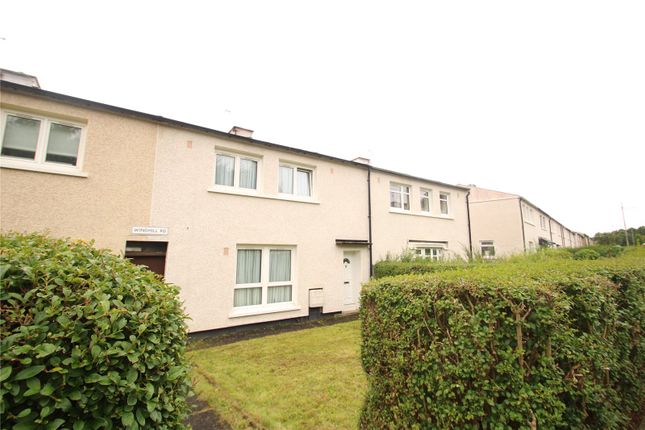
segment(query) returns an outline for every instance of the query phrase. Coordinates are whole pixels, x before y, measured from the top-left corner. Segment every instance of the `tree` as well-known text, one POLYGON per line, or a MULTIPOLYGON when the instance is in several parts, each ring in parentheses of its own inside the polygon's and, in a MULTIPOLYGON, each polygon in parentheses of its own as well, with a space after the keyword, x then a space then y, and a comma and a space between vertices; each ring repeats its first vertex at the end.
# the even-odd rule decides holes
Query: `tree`
MULTIPOLYGON (((621 229, 617 231, 596 233, 593 239, 596 244, 605 245, 619 245, 623 246, 627 245, 626 242, 625 230, 621 229)), ((637 228, 631 228, 627 229, 627 237, 628 235, 630 245, 640 245, 645 243, 645 225, 637 228)))

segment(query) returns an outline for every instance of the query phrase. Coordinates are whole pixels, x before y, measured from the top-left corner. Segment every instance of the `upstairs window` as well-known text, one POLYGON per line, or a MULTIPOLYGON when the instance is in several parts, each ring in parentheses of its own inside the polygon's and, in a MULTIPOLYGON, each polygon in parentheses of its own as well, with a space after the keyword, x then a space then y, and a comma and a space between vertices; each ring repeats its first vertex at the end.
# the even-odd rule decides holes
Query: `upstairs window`
POLYGON ((258 160, 248 157, 225 153, 216 153, 215 184, 222 186, 252 190, 257 190, 258 164, 258 160))
POLYGON ((540 224, 542 229, 545 230, 547 229, 546 224, 546 217, 544 215, 540 215, 540 224))
POLYGON ((28 166, 41 166, 41 170, 76 170, 80 169, 81 152, 83 140, 84 125, 69 122, 35 115, 9 112, 2 112, 2 143, 0 154, 5 165, 29 168, 28 166))
POLYGON ((216 154, 216 168, 215 183, 218 185, 230 186, 234 186, 235 168, 235 157, 223 154, 216 154))
POLYGON ((283 194, 291 194, 302 197, 312 197, 313 179, 313 170, 305 168, 282 164, 284 165, 280 165, 278 191, 283 194))
POLYGON ((422 212, 429 213, 431 212, 431 206, 432 202, 431 195, 431 190, 422 188, 420 190, 420 207, 422 212))
POLYGON ((522 206, 524 221, 530 224, 534 224, 533 220, 534 218, 534 211, 530 206, 526 205, 523 204, 522 206))
POLYGON ((449 213, 449 197, 450 197, 449 193, 447 193, 443 192, 439 194, 440 206, 440 210, 442 215, 448 215, 449 213))
POLYGON ((396 209, 408 211, 410 210, 410 186, 401 184, 391 183, 390 186, 390 207, 396 209))

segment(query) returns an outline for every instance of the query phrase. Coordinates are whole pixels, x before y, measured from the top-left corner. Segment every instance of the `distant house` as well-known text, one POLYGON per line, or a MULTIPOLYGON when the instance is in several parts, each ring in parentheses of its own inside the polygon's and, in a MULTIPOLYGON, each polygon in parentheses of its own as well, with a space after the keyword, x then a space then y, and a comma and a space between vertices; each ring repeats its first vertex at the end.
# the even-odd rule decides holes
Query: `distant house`
POLYGON ((348 160, 253 139, 251 130, 235 127, 229 133, 39 89, 35 77, 2 70, 0 132, 0 217, 2 230, 35 231, 48 230, 52 235, 84 239, 145 265, 180 287, 192 332, 270 321, 357 310, 361 284, 369 279, 373 262, 408 249, 421 257, 435 259, 466 255, 469 244, 467 188, 372 167, 366 159, 348 160))
POLYGON ((588 236, 574 231, 564 226, 536 205, 519 195, 482 188, 471 185, 469 199, 470 221, 473 250, 479 253, 484 258, 492 258, 525 252, 530 252, 542 247, 577 247, 589 245, 591 241, 588 236))

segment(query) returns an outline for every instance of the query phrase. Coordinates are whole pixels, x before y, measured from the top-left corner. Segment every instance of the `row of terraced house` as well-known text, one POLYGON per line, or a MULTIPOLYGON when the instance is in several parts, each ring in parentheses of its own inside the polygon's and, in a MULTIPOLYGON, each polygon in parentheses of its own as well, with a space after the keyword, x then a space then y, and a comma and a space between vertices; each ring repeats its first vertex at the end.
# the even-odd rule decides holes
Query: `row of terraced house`
POLYGON ((367 159, 348 160, 254 139, 250 130, 234 127, 229 133, 43 90, 35 77, 1 69, 0 95, 2 144, 0 160, 0 219, 2 231, 48 231, 51 235, 95 241, 96 245, 145 265, 180 287, 192 332, 324 314, 351 312, 358 308, 361 284, 369 280, 374 262, 409 249, 421 258, 447 259, 480 252, 486 259, 545 246, 580 246, 588 243, 589 237, 569 230, 524 198, 470 186, 458 186, 375 167, 367 159))

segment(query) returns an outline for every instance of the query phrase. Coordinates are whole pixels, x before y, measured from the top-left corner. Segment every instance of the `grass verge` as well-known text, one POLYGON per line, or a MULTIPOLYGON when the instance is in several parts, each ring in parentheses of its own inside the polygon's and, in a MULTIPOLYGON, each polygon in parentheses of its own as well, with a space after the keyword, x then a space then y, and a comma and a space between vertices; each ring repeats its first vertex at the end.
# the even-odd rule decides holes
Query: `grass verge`
POLYGON ((296 429, 305 428, 328 429, 343 429, 356 428, 367 385, 360 363, 360 326, 358 321, 343 323, 249 340, 190 352, 189 356, 193 364, 193 377, 197 394, 211 405, 216 412, 235 429, 257 428, 276 429, 296 429))

